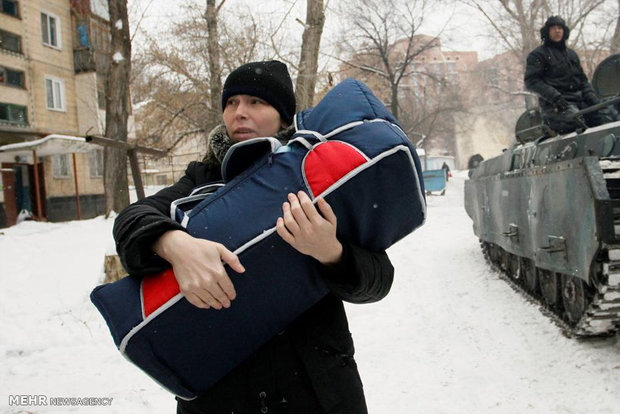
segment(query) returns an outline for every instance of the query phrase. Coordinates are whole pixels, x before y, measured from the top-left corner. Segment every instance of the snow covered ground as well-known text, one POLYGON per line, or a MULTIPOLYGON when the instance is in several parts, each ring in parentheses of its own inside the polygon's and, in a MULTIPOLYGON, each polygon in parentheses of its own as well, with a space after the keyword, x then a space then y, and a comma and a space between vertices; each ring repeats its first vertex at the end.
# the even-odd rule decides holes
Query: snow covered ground
MULTIPOLYGON (((357 350, 357 358, 366 391, 370 414, 448 413, 620 413, 620 346, 618 337, 584 341, 566 338, 535 306, 516 295, 484 262, 463 205, 463 173, 450 181, 446 195, 428 197, 428 219, 426 225, 391 248, 388 252, 397 271, 391 294, 383 301, 370 305, 347 305, 347 309, 357 350)), ((88 298, 91 289, 103 279, 103 254, 114 249, 111 234, 112 221, 98 218, 79 222, 59 223, 24 222, 9 229, 0 229, 0 305, 0 412, 15 413, 171 413, 175 411, 175 399, 121 356, 116 349, 105 324, 88 298), (111 405, 105 407, 12 405, 15 395, 43 395, 49 400, 54 397, 113 397, 111 405)))

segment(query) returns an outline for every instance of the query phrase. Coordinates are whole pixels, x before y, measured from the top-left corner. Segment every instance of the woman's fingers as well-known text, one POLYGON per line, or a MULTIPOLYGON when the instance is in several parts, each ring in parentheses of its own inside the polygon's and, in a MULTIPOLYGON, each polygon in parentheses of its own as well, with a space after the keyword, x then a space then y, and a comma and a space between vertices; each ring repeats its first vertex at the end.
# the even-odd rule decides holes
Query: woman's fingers
MULTIPOLYGON (((181 292, 188 298, 191 294, 201 300, 200 301, 209 306, 218 309, 230 307, 231 300, 219 284, 221 278, 216 277, 212 274, 207 275, 191 277, 179 284, 181 292)), ((196 306, 196 301, 189 301, 196 306)))
POLYGON ((207 303, 203 301, 200 297, 192 293, 186 293, 188 294, 184 294, 185 298, 193 305, 200 308, 205 309, 209 309, 210 307, 207 303))
MULTIPOLYGON (((288 196, 288 201, 290 205, 290 211, 295 221, 299 228, 303 229, 309 225, 310 221, 304 209, 301 204, 300 199, 294 194, 290 193, 288 196)), ((295 231, 292 228, 293 234, 295 231)))
POLYGON ((225 276, 219 274, 214 278, 207 279, 206 288, 200 291, 202 299, 211 306, 217 309, 226 308, 230 307, 231 301, 235 296, 234 288, 232 287, 232 283, 224 271, 225 276), (230 284, 229 290, 232 288, 232 294, 229 297, 229 293, 224 290, 224 285, 230 284))
POLYGON ((282 206, 283 213, 282 220, 283 218, 283 223, 292 235, 299 233, 300 229, 299 224, 293 214, 291 209, 291 205, 289 202, 285 202, 282 206))
POLYGON ((288 195, 288 202, 283 203, 283 217, 278 219, 276 223, 276 230, 282 239, 293 247, 299 252, 313 257, 323 264, 332 264, 338 262, 342 256, 343 248, 336 235, 337 219, 330 205, 324 199, 318 198, 316 207, 305 192, 300 192, 288 195))
POLYGON ((303 191, 299 191, 297 194, 297 198, 306 218, 309 222, 314 223, 321 222, 322 218, 309 196, 303 191))
POLYGON ((235 271, 238 273, 242 273, 245 272, 245 268, 241 263, 237 255, 231 251, 227 249, 223 244, 217 244, 216 247, 222 261, 227 264, 235 271))
POLYGON ((318 198, 317 204, 321 213, 325 219, 326 220, 330 223, 335 226, 337 222, 337 218, 330 205, 321 197, 322 198, 318 198))
POLYGON ((175 247, 180 248, 184 254, 174 255, 174 260, 171 260, 181 292, 192 304, 201 308, 210 308, 219 309, 231 307, 231 301, 235 299, 236 293, 234 286, 223 265, 228 264, 235 272, 242 273, 245 269, 239 260, 238 256, 219 243, 201 239, 189 238, 183 238, 183 244, 175 247))
POLYGON ((285 224, 284 219, 280 217, 280 218, 277 219, 276 226, 276 231, 281 238, 286 242, 290 244, 294 244, 294 238, 292 234, 290 233, 285 224))

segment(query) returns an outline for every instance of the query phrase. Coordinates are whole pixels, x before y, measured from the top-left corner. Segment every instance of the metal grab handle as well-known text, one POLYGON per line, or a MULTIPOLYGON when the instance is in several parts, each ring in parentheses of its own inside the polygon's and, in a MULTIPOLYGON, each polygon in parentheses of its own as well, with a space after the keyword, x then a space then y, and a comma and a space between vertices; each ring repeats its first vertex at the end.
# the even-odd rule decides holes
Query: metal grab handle
POLYGON ((509 231, 501 233, 504 235, 504 236, 512 238, 513 237, 518 237, 518 226, 514 224, 510 224, 509 227, 509 231))
POLYGON ((566 246, 564 237, 548 236, 549 246, 540 247, 538 250, 549 253, 561 252, 566 250, 566 246))
POLYGON ((507 237, 514 237, 518 236, 518 231, 510 231, 508 232, 503 232, 502 234, 507 237))
POLYGON ((544 246, 546 247, 541 247, 538 249, 547 252, 556 252, 563 251, 564 249, 563 247, 553 246, 544 246))

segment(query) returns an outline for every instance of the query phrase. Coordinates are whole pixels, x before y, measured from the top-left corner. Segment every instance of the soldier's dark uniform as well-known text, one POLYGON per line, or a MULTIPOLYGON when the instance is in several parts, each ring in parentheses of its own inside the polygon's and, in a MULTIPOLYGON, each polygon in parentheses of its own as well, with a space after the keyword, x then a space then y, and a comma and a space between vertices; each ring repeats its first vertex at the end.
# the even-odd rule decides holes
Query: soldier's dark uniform
MULTIPOLYGON (((540 106, 543 118, 549 127, 559 133, 566 133, 576 130, 581 125, 574 119, 570 119, 569 115, 581 109, 601 102, 592 88, 582 68, 579 58, 575 52, 566 46, 570 31, 561 17, 557 16, 551 16, 540 30, 543 44, 532 51, 528 56, 524 79, 526 88, 538 94, 540 106), (558 43, 549 38, 549 31, 551 27, 556 25, 561 26, 564 32, 563 37, 558 43)), ((611 121, 610 115, 604 110, 599 110, 585 115, 583 119, 589 128, 611 121)))

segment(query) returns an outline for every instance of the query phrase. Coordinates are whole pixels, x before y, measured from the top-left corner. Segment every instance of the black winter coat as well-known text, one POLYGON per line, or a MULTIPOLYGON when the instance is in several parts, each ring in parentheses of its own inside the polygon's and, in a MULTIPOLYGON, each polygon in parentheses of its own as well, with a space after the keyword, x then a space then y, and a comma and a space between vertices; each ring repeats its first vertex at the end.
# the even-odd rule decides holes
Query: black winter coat
POLYGON ((551 109, 555 101, 561 96, 568 101, 576 104, 579 108, 597 103, 598 99, 585 74, 575 51, 565 46, 564 42, 556 43, 549 41, 533 50, 528 56, 524 79, 526 88, 540 95, 539 103, 543 111, 551 109))
MULTIPOLYGON (((297 413, 345 413, 358 414, 367 412, 362 385, 354 358, 354 348, 342 300, 357 303, 367 303, 380 300, 389 292, 393 279, 393 268, 385 252, 371 252, 341 240, 344 250, 341 262, 332 268, 317 263, 331 292, 300 317, 290 326, 267 343, 203 395, 189 402, 179 400, 178 413, 297 413)), ((168 217, 169 207, 173 200, 186 196, 197 186, 221 180, 220 167, 194 162, 188 166, 184 177, 174 185, 131 205, 121 212, 116 219, 113 231, 117 249, 123 264, 128 272, 135 275, 144 275, 163 270, 170 265, 151 250, 151 246, 164 232, 174 229, 185 230, 168 217)))

